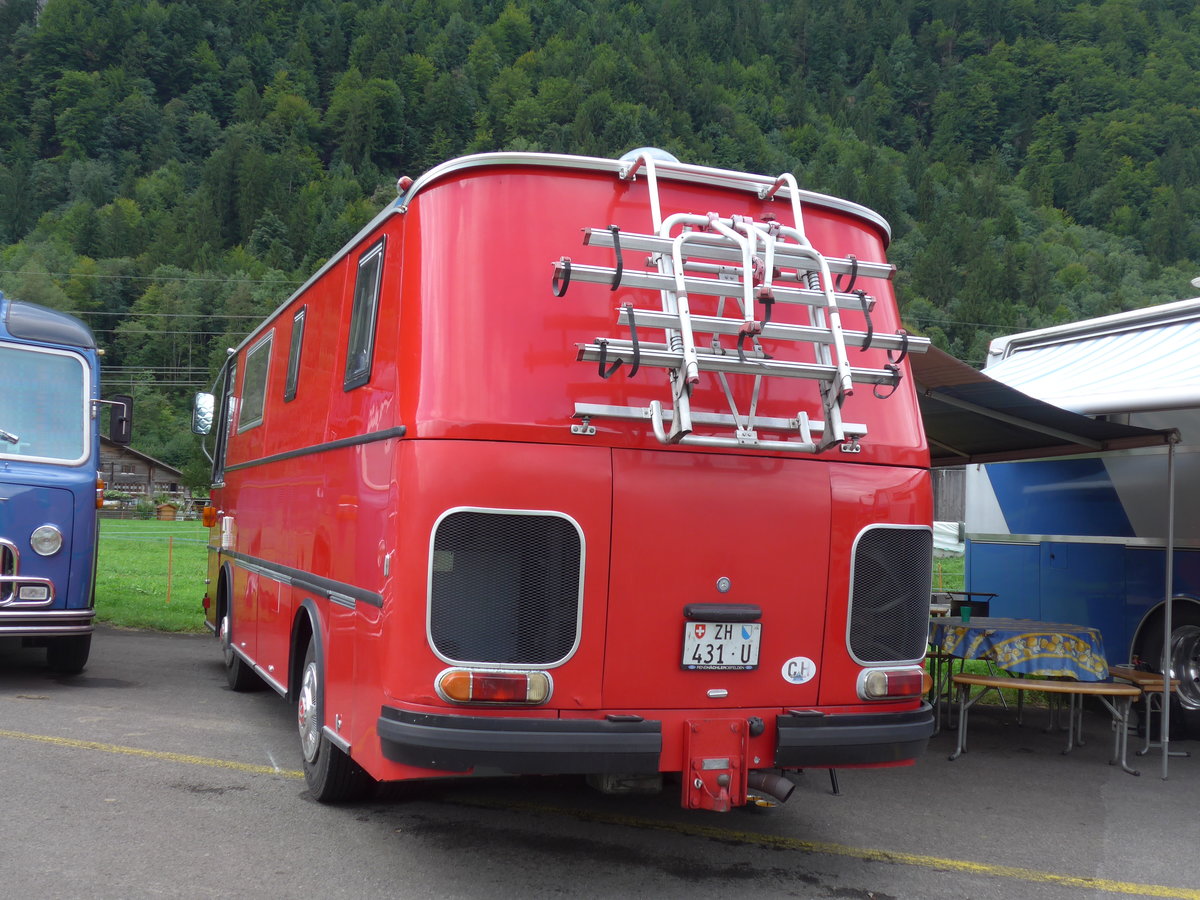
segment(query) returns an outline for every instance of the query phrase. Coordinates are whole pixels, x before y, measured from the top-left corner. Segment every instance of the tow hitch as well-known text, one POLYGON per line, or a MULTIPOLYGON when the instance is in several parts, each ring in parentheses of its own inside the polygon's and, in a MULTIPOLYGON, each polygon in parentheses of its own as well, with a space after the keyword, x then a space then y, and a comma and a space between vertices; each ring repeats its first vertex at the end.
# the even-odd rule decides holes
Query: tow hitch
POLYGON ((686 727, 685 752, 688 763, 684 773, 682 806, 691 809, 704 809, 721 812, 747 803, 747 771, 748 727, 746 721, 741 719, 703 719, 687 721, 686 727))

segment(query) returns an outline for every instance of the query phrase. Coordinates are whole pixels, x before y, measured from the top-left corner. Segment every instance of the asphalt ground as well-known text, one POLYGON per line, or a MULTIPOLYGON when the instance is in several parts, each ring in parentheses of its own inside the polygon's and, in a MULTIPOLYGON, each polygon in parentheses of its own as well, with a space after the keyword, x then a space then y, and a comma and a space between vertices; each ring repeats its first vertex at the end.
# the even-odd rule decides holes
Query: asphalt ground
MULTIPOLYGON (((1105 713, 1085 713, 1085 745, 1064 756, 1065 735, 1045 732, 1046 711, 1027 709, 1023 726, 1004 710, 985 708, 972 712, 969 752, 951 763, 954 734, 940 733, 917 766, 886 770, 841 770, 837 796, 825 771, 796 775, 797 788, 785 806, 717 814, 681 810, 676 787, 650 797, 604 797, 572 778, 466 779, 387 787, 366 803, 332 807, 315 803, 304 788, 291 708, 270 691, 238 695, 227 689, 216 642, 208 637, 99 629, 88 669, 79 677, 61 678, 45 668, 44 653, 0 643, 0 836, 0 893, 20 898, 246 897, 678 897, 999 898, 1164 897, 1200 899, 1200 756, 1170 760, 1169 779, 1161 779, 1161 756, 1131 757, 1143 774, 1136 778, 1108 764, 1111 734, 1105 713)), ((1200 749, 1200 743, 1179 742, 1175 749, 1200 749)))

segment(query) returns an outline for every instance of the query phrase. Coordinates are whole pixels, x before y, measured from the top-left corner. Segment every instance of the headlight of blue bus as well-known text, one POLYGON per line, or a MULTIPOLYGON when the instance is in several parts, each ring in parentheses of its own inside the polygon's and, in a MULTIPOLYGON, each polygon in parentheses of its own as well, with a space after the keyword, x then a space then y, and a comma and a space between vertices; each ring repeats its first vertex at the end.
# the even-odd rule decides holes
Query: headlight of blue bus
POLYGON ((58 528, 52 525, 42 525, 33 531, 30 538, 30 545, 35 552, 42 556, 50 556, 56 553, 61 549, 63 541, 62 535, 58 528))

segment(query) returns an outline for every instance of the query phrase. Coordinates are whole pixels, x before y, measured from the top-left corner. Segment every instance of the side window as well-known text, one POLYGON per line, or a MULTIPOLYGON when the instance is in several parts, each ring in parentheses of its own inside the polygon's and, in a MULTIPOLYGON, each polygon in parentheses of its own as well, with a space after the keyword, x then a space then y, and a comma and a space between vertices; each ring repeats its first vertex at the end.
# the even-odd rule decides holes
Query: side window
POLYGON ((296 396, 305 323, 306 319, 306 306, 302 306, 294 315, 292 328, 284 394, 285 402, 293 400, 296 396))
POLYGON ((364 253, 359 261, 352 306, 343 390, 349 390, 367 383, 370 379, 384 250, 384 239, 382 238, 364 253))
POLYGON ((243 432, 260 424, 263 420, 270 355, 274 332, 273 330, 247 351, 243 380, 241 411, 238 426, 238 433, 243 432))
POLYGON ((214 485, 223 483, 225 459, 229 431, 234 417, 235 401, 233 394, 233 386, 236 382, 237 372, 236 357, 229 357, 227 370, 224 374, 224 383, 222 388, 220 413, 217 419, 217 430, 213 460, 213 469, 212 480, 214 485))

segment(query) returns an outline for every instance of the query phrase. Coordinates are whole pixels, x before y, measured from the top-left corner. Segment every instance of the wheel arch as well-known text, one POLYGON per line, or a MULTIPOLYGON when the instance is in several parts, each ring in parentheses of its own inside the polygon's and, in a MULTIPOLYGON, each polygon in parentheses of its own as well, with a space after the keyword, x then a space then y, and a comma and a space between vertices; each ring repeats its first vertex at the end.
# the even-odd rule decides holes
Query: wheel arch
POLYGON ((223 618, 230 610, 232 602, 233 581, 232 564, 227 561, 221 564, 218 575, 215 615, 215 621, 216 627, 213 634, 220 639, 220 625, 223 618))
POLYGON ((301 603, 293 620, 289 646, 288 691, 287 698, 289 702, 295 702, 301 681, 305 651, 310 641, 314 644, 316 657, 322 663, 318 668, 318 677, 322 680, 321 689, 324 690, 324 662, 325 658, 322 620, 318 606, 312 598, 306 597, 301 603))
MULTIPOLYGON (((1159 602, 1146 613, 1136 627, 1131 641, 1130 650, 1131 654, 1136 655, 1159 671, 1163 646, 1163 630, 1166 605, 1166 600, 1159 602)), ((1189 593, 1177 593, 1172 598, 1172 622, 1174 627, 1187 623, 1200 624, 1200 597, 1189 593)))

